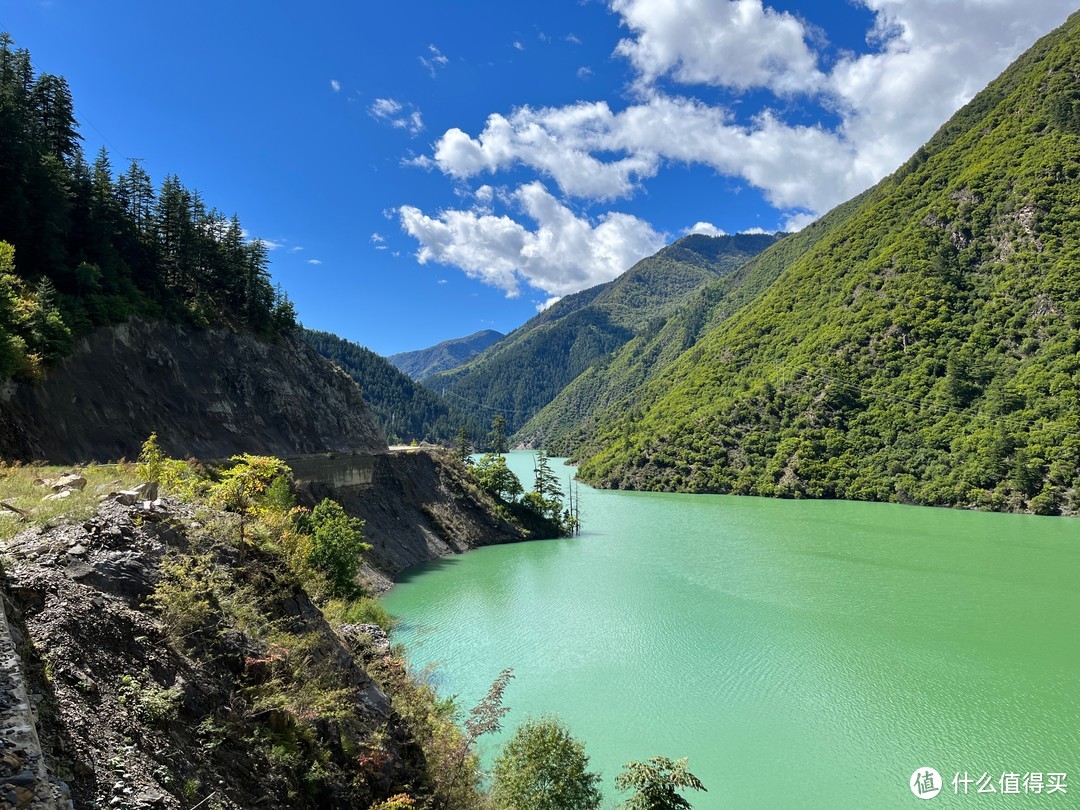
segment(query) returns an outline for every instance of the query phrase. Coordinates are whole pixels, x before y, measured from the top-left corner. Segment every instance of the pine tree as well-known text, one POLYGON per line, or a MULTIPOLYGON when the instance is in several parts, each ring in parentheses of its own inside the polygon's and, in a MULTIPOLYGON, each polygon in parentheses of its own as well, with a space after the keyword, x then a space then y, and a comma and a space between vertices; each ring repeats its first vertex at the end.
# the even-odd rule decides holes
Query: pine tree
POLYGON ((497 414, 494 418, 491 425, 491 430, 489 434, 489 442, 490 452, 497 453, 505 453, 509 451, 507 433, 508 425, 507 421, 501 414, 497 414))

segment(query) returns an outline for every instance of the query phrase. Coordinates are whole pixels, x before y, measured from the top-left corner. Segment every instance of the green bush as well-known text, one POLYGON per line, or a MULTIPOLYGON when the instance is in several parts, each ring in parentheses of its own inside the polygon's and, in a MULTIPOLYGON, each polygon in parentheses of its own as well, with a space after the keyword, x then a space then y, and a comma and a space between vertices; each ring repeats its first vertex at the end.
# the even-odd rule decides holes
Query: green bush
POLYGON ((527 719, 503 747, 495 762, 493 774, 492 799, 497 810, 593 810, 600 806, 601 796, 599 789, 600 775, 587 770, 589 759, 584 750, 584 744, 572 737, 565 725, 553 718, 527 719))
POLYGON ((350 596, 356 592, 355 576, 360 567, 362 554, 370 550, 371 546, 362 541, 363 521, 348 515, 339 503, 325 498, 304 519, 305 529, 312 537, 311 564, 328 577, 335 595, 350 596))

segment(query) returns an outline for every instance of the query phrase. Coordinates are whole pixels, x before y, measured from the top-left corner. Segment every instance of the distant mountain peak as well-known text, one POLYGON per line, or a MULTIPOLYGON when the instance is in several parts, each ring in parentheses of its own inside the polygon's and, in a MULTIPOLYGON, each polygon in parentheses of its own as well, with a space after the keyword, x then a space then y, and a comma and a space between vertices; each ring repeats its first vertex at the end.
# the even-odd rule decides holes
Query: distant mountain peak
POLYGON ((438 373, 455 369, 505 336, 501 332, 489 329, 485 329, 464 337, 446 340, 428 348, 412 351, 397 353, 387 358, 396 368, 416 380, 421 381, 438 373))

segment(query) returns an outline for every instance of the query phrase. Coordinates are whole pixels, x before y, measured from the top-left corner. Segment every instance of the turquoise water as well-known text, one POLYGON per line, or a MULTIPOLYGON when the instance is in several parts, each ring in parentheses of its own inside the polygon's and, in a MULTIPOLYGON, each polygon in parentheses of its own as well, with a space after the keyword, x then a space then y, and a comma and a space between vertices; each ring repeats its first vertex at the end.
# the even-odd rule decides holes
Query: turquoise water
MULTIPOLYGON (((405 571, 383 604, 403 621, 397 633, 417 664, 438 663, 442 690, 472 707, 504 666, 516 675, 506 693, 508 730, 529 715, 557 714, 584 743, 614 805, 613 778, 625 761, 658 755, 685 757, 710 792, 690 796, 695 808, 845 808, 921 806, 1080 807, 1080 521, 889 505, 599 491, 580 487, 584 532, 577 538, 491 547, 405 571), (990 773, 997 789, 1002 772, 1066 772, 1074 783, 1065 795, 975 795, 953 795, 952 777, 965 770, 974 778, 990 773), (907 784, 914 770, 931 766, 945 776, 946 788, 928 806, 916 799, 907 784)), ((528 486, 531 454, 514 452, 510 462, 528 486)))

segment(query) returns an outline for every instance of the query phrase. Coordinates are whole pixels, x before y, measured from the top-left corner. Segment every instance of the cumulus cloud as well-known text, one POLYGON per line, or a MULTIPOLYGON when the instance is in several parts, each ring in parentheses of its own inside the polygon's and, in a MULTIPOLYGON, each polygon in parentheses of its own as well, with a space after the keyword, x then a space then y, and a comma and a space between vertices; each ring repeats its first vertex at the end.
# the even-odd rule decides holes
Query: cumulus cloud
POLYGON ((406 105, 392 98, 377 98, 369 108, 369 114, 375 119, 389 124, 395 128, 404 129, 414 136, 424 129, 421 112, 410 104, 406 105))
POLYGON ((699 221, 689 228, 684 231, 685 234, 701 234, 716 237, 726 235, 726 232, 718 228, 710 222, 699 221))
POLYGON ((334 93, 340 92, 341 88, 341 83, 337 80, 333 79, 329 82, 334 93))
POLYGON ((577 69, 576 74, 579 79, 584 80, 590 78, 593 72, 591 68, 587 66, 582 66, 577 69))
POLYGON ((309 259, 306 263, 317 266, 322 264, 321 260, 317 259, 309 259))
POLYGON ((817 58, 806 42, 807 31, 794 15, 764 7, 761 0, 614 0, 610 7, 622 17, 622 24, 633 32, 633 36, 619 42, 615 52, 630 59, 644 84, 668 74, 683 84, 721 85, 741 89, 763 87, 785 94, 816 89, 825 79, 817 66, 817 58))
POLYGON ((436 140, 433 153, 414 162, 462 180, 524 166, 553 181, 565 195, 591 201, 630 197, 668 162, 704 165, 753 185, 797 227, 862 190, 899 166, 953 113, 1039 36, 1066 18, 1075 0, 954 0, 946 10, 938 0, 857 0, 874 12, 871 53, 843 55, 825 69, 819 56, 820 37, 798 18, 763 5, 760 0, 610 0, 629 33, 616 50, 634 68, 640 99, 617 111, 604 102, 581 102, 557 108, 521 107, 509 113, 492 113, 476 136, 454 127, 436 140), (711 85, 741 91, 757 87, 770 91, 781 101, 796 95, 837 115, 839 123, 800 124, 784 119, 785 102, 740 121, 736 107, 727 108, 663 90, 656 82, 663 78, 686 85, 711 85))
POLYGON ((458 267, 471 277, 503 290, 510 297, 518 296, 522 282, 551 296, 565 295, 613 279, 639 259, 656 251, 665 241, 647 222, 625 213, 607 212, 595 220, 579 216, 556 198, 537 180, 519 187, 510 198, 535 226, 532 230, 509 217, 475 210, 446 210, 433 217, 412 206, 402 206, 398 212, 402 229, 420 243, 416 257, 422 263, 434 262, 458 267))
POLYGON ((787 125, 768 112, 745 124, 736 124, 726 110, 691 99, 659 95, 615 113, 606 102, 585 102, 558 108, 519 108, 507 118, 498 113, 490 116, 483 131, 475 139, 456 128, 447 131, 435 144, 434 162, 441 171, 460 180, 524 165, 551 179, 569 196, 598 200, 626 197, 634 193, 642 180, 654 176, 665 161, 705 164, 724 174, 740 176, 764 191, 770 202, 779 207, 812 207, 820 211, 862 190, 875 179, 873 173, 850 159, 850 150, 835 134, 818 127, 787 125))
POLYGON ((519 51, 525 51, 525 46, 519 41, 514 41, 512 44, 515 49, 519 51))

